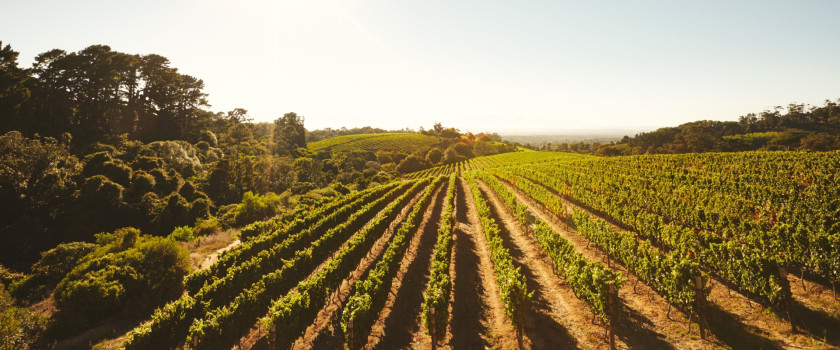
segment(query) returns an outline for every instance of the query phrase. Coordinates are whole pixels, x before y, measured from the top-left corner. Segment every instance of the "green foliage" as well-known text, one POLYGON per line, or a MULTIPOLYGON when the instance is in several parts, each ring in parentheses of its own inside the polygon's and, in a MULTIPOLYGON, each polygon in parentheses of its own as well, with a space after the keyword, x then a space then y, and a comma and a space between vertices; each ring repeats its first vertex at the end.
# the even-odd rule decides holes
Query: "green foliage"
POLYGON ((427 331, 431 331, 431 323, 432 319, 431 310, 435 310, 434 319, 436 327, 436 334, 444 334, 448 318, 448 306, 452 285, 451 275, 449 275, 451 250, 453 243, 455 196, 457 179, 456 174, 451 174, 449 178, 446 192, 445 205, 437 233, 437 238, 433 253, 429 276, 429 282, 423 296, 422 311, 422 319, 427 331))
POLYGON ((242 226, 252 222, 270 217, 278 213, 282 207, 280 198, 277 194, 270 192, 264 195, 256 195, 252 192, 248 191, 244 195, 241 203, 236 207, 233 221, 237 226, 242 226))
MULTIPOLYGON (((196 236, 206 236, 218 232, 222 230, 219 220, 215 217, 211 217, 204 219, 198 219, 196 222, 194 231, 196 236)), ((192 205, 195 206, 195 204, 192 205)))
POLYGON ((40 335, 46 328, 46 320, 38 316, 31 313, 28 309, 16 306, 11 296, 7 293, 3 284, 0 284, 0 350, 11 350, 24 349, 32 347, 40 335))
POLYGON ((474 178, 470 176, 469 181, 471 190, 476 206, 484 233, 490 247, 491 257, 496 273, 496 282, 499 287, 501 300, 504 305, 504 311, 513 324, 517 326, 521 310, 528 308, 533 292, 528 292, 525 277, 514 263, 509 251, 504 246, 500 234, 500 229, 492 215, 490 207, 480 190, 474 178))
POLYGON ((305 133, 306 131, 303 125, 304 120, 303 116, 299 116, 295 113, 291 112, 286 114, 282 117, 274 121, 274 138, 275 148, 274 152, 277 154, 290 154, 294 152, 299 148, 305 148, 306 144, 305 133))
MULTIPOLYGON (((426 149, 440 142, 439 138, 417 133, 381 133, 379 134, 364 134, 340 136, 327 139, 309 144, 308 149, 314 152, 322 150, 328 150, 335 153, 347 152, 353 150, 362 150, 372 152, 377 152, 402 153, 407 154, 426 149)), ((391 159, 387 161, 380 159, 380 163, 398 162, 400 159, 391 159)))
POLYGON ((414 155, 410 155, 404 159, 400 162, 396 169, 399 172, 404 174, 419 171, 428 168, 428 163, 424 160, 414 155))
POLYGON ((368 272, 367 277, 356 282, 354 293, 347 302, 342 313, 341 322, 345 337, 351 348, 358 348, 365 344, 369 333, 377 318, 379 311, 386 302, 393 278, 399 269, 401 261, 423 217, 422 213, 428 206, 442 178, 436 178, 429 186, 418 201, 414 204, 409 213, 389 241, 386 249, 378 258, 373 268, 368 272), (355 344, 349 343, 350 339, 349 324, 350 320, 354 321, 355 344))
POLYGON ((12 131, 0 136, 0 207, 0 239, 3 243, 0 247, 0 262, 6 264, 14 264, 24 261, 37 259, 37 253, 52 247, 57 243, 55 237, 44 234, 44 226, 63 212, 72 201, 74 193, 77 187, 75 179, 81 171, 81 165, 76 157, 72 156, 65 145, 51 138, 26 138, 20 132, 12 131))
MULTIPOLYGON (((173 348, 184 341, 187 328, 192 328, 189 332, 199 337, 201 347, 219 348, 228 347, 253 325, 254 321, 265 313, 273 299, 286 292, 308 275, 346 240, 348 235, 355 233, 350 241, 355 242, 356 237, 365 237, 363 241, 346 246, 341 252, 352 253, 356 260, 370 248, 375 233, 385 229, 399 208, 413 196, 419 184, 400 196, 408 184, 400 186, 390 185, 344 199, 314 212, 288 226, 288 232, 308 228, 302 232, 289 236, 275 232, 244 243, 229 254, 223 255, 213 267, 193 274, 187 280, 188 285, 199 287, 193 293, 196 298, 184 297, 155 313, 153 324, 137 329, 125 344, 128 349, 153 347, 160 348, 173 348), (362 232, 356 232, 386 205, 383 213, 362 232), (317 224, 310 227, 309 220, 317 220, 317 224), (218 279, 213 278, 215 272, 221 273, 218 279), (388 192, 384 197, 379 198, 383 191, 388 192), (324 213, 332 213, 329 217, 324 218, 324 213)), ((347 264, 342 271, 346 274, 346 269, 353 265, 347 264)))
MULTIPOLYGON (((526 231, 531 231, 539 244, 550 257, 557 272, 562 275, 578 297, 584 300, 602 321, 612 321, 608 310, 609 290, 610 284, 617 289, 627 281, 620 273, 615 273, 598 262, 590 261, 577 252, 572 244, 552 229, 549 224, 533 216, 527 206, 518 201, 514 193, 505 186, 494 176, 485 172, 481 172, 476 175, 487 183, 517 218, 526 231)), ((546 207, 553 207, 555 213, 564 212, 560 217, 565 217, 565 209, 562 203, 557 203, 557 198, 529 181, 516 181, 518 187, 529 196, 546 207)), ((621 302, 617 295, 614 295, 616 301, 621 302)))
POLYGON ((83 258, 58 285, 54 292, 62 316, 80 325, 121 312, 141 314, 169 299, 178 295, 183 288, 182 281, 189 269, 189 260, 187 252, 171 240, 157 237, 141 236, 135 228, 116 230, 113 234, 101 235, 100 242, 108 242, 83 258))
POLYGON ((24 279, 18 281, 9 287, 15 297, 21 299, 35 299, 50 291, 76 266, 77 262, 96 248, 96 244, 81 242, 72 242, 68 243, 60 244, 54 248, 42 253, 40 260, 33 265, 31 269, 32 273, 24 279))
POLYGON ((131 192, 135 194, 141 196, 147 193, 154 191, 156 183, 155 178, 151 175, 144 171, 139 170, 132 173, 131 188, 131 192))
POLYGON ((195 239, 195 234, 193 228, 188 226, 181 226, 175 228, 166 238, 176 241, 185 242, 189 242, 195 239))

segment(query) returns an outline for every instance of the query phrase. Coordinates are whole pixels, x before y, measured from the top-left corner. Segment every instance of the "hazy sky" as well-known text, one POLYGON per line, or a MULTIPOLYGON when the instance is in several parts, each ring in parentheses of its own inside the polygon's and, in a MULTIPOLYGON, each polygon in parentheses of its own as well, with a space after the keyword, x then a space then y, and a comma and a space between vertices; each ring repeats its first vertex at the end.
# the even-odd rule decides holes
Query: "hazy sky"
POLYGON ((167 57, 180 71, 203 79, 214 112, 244 107, 255 120, 267 122, 291 110, 306 117, 306 128, 373 126, 386 128, 429 127, 436 121, 470 131, 551 132, 566 129, 648 129, 701 119, 736 120, 737 116, 795 102, 821 105, 825 99, 840 99, 840 1, 486 1, 304 0, 176 1, 3 0, 0 40, 21 52, 21 62, 28 66, 36 54, 55 48, 77 51, 93 44, 108 44, 115 50, 130 53, 156 53, 167 57))

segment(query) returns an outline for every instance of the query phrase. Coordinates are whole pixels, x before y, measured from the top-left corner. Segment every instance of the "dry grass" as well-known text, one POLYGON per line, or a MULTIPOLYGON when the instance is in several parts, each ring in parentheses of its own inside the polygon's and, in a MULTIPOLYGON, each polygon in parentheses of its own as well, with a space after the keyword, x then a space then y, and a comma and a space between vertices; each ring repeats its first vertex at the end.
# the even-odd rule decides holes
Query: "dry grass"
POLYGON ((231 230, 220 231, 198 239, 193 242, 180 243, 185 248, 190 251, 191 269, 193 271, 207 268, 214 263, 221 252, 232 249, 240 243, 238 239, 239 233, 239 229, 229 229, 231 230))

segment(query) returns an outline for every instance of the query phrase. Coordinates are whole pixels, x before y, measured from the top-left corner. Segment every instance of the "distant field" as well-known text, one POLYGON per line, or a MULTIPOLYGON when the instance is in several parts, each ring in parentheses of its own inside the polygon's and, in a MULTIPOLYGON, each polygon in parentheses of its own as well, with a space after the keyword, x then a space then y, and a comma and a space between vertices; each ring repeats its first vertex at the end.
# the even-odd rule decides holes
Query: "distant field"
POLYGON ((344 152, 354 150, 374 151, 378 150, 397 151, 409 153, 417 149, 429 147, 440 142, 438 137, 414 133, 385 133, 383 134, 365 134, 341 136, 315 142, 309 144, 308 149, 314 152, 325 150, 329 150, 333 152, 344 152))

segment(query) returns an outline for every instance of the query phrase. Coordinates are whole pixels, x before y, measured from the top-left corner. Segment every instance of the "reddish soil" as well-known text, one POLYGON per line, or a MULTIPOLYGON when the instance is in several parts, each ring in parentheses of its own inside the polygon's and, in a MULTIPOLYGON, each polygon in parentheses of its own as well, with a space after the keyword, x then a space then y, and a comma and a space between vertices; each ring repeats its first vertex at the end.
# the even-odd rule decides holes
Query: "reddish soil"
MULTIPOLYGON (((532 236, 528 228, 523 228, 505 205, 485 184, 479 182, 479 186, 490 204, 495 218, 500 225, 504 242, 528 281, 528 289, 534 291, 530 309, 525 318, 525 335, 531 346, 536 349, 548 348, 553 344, 567 348, 581 347, 588 348, 609 348, 604 341, 605 328, 592 323, 594 316, 587 305, 577 297, 565 281, 555 273, 550 259, 532 236)), ((619 348, 628 348, 620 339, 617 344, 619 348)))
MULTIPOLYGON (((619 298, 625 303, 622 311, 625 316, 625 322, 620 323, 616 329, 617 337, 630 348, 665 348, 700 349, 710 346, 706 342, 700 339, 698 331, 688 332, 688 316, 673 308, 668 316, 669 303, 662 297, 641 281, 637 282, 637 277, 613 260, 609 267, 614 271, 620 272, 629 280, 618 290, 619 298)), ((568 225, 561 224, 557 217, 549 214, 547 210, 517 189, 505 183, 514 192, 521 203, 526 204, 534 215, 546 222, 559 234, 573 245, 580 254, 592 261, 598 261, 607 266, 606 255, 568 225)), ((719 341, 711 337, 710 343, 720 345, 719 341)), ((571 204, 565 203, 568 209, 571 204)), ((508 212, 511 220, 515 220, 508 212)))
MULTIPOLYGON (((487 323, 486 327, 489 331, 481 337, 493 347, 506 349, 519 348, 516 330, 511 322, 504 313, 504 308, 495 279, 495 273, 489 247, 481 227, 476 207, 469 186, 464 178, 461 178, 464 195, 467 205, 467 216, 469 220, 469 227, 466 235, 475 245, 475 252, 478 256, 478 268, 482 286, 486 292, 482 297, 483 305, 489 309, 483 319, 487 323)), ((456 305, 460 300, 456 294, 456 305)), ((457 331, 453 328, 453 333, 457 331)))
POLYGON ((421 330, 426 328, 422 326, 421 311, 424 291, 428 281, 428 273, 442 210, 445 191, 445 185, 439 188, 428 208, 424 211, 424 216, 400 264, 400 269, 392 281, 390 293, 385 305, 372 329, 366 348, 371 349, 386 349, 405 348, 416 342, 419 348, 430 348, 430 338, 421 330))
MULTIPOLYGON (((339 323, 341 308, 350 296, 356 281, 360 280, 386 247, 386 244, 393 234, 400 223, 405 219, 411 206, 418 201, 423 192, 421 189, 400 212, 387 229, 377 240, 366 256, 361 260, 357 268, 344 280, 339 288, 333 295, 329 304, 320 311, 313 324, 309 326, 302 337, 293 344, 293 348, 301 349, 342 348, 344 343, 344 336, 339 323)), ((267 349, 267 332, 257 324, 242 341, 242 349, 267 349)), ((311 277, 327 263, 329 259, 325 259, 307 278, 311 277)), ((364 227, 369 226, 369 222, 364 227)))
POLYGON ((387 231, 376 243, 357 268, 342 284, 341 288, 336 292, 330 304, 320 312, 313 325, 308 328, 303 337, 295 342, 293 349, 313 349, 342 348, 344 343, 344 335, 340 323, 341 311, 354 290, 355 284, 358 280, 363 279, 367 272, 374 264, 387 247, 387 243, 408 214, 411 208, 419 199, 425 191, 420 191, 401 211, 397 218, 392 222, 387 231))
POLYGON ((485 303, 491 296, 484 287, 483 280, 483 271, 478 268, 480 261, 474 239, 472 235, 473 226, 471 226, 466 199, 470 194, 464 192, 463 184, 456 187, 456 215, 452 257, 450 268, 450 275, 453 281, 450 305, 450 316, 447 335, 443 342, 448 349, 478 349, 490 347, 488 323, 482 320, 489 319, 489 306, 485 303))
MULTIPOLYGON (((709 285, 710 292, 705 309, 708 328, 717 341, 713 341, 716 347, 759 349, 775 349, 780 348, 837 349, 840 342, 836 329, 840 329, 838 317, 827 312, 814 311, 805 307, 799 299, 805 293, 801 288, 797 289, 796 284, 802 284, 794 275, 788 274, 795 300, 793 310, 800 318, 800 332, 793 332, 785 317, 760 305, 737 291, 731 290, 719 279, 711 278, 709 285)), ((564 196, 534 181, 562 200, 570 212, 573 207, 583 210, 592 215, 609 221, 616 229, 623 230, 610 218, 599 215, 571 201, 564 196)), ((679 322, 684 331, 687 322, 684 314, 680 314, 679 322)), ((693 339, 697 334, 697 323, 692 323, 691 330, 693 339)), ((655 294, 651 289, 649 293, 641 290, 643 283, 639 282, 637 290, 645 294, 655 294)), ((635 277, 626 275, 630 281, 626 285, 635 285, 635 277)), ((539 206, 532 200, 524 202, 533 208, 539 206)), ((821 302, 827 302, 830 294, 820 296, 821 302)), ((552 225, 558 224, 557 218, 552 218, 552 225)), ((676 319, 673 309, 670 318, 676 319)))

